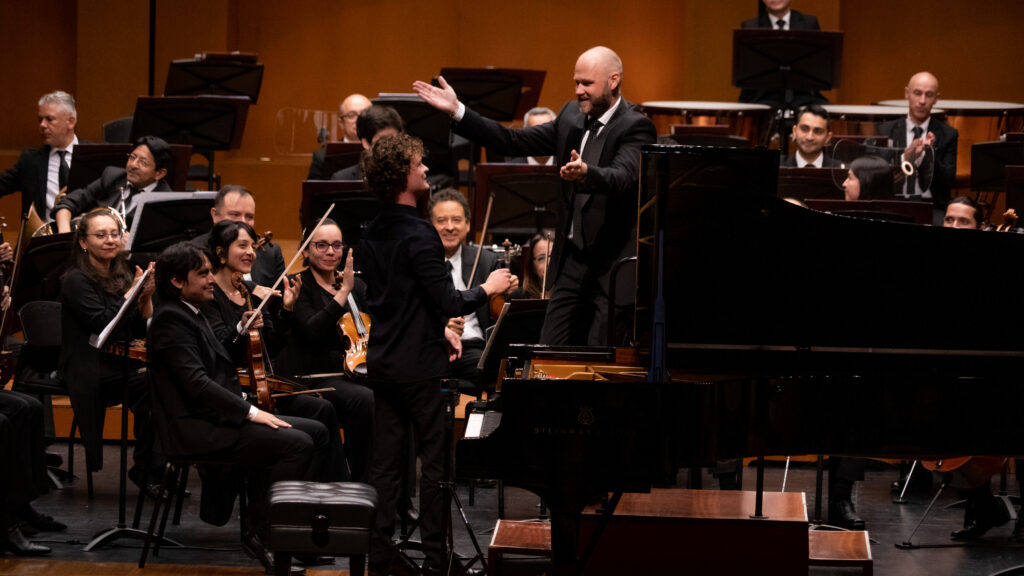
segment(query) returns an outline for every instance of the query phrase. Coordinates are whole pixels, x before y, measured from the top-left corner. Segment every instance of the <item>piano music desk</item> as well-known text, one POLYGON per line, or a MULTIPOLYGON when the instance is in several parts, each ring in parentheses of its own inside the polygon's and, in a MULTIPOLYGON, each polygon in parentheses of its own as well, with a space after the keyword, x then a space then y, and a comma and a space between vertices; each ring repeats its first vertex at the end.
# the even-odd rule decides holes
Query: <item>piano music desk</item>
MULTIPOLYGON (((767 518, 753 520, 755 493, 751 491, 725 491, 670 489, 652 489, 651 493, 625 493, 584 573, 590 575, 677 573, 684 567, 687 573, 754 574, 767 570, 774 574, 806 574, 808 570, 809 546, 806 501, 803 493, 764 492, 763 510, 767 518)), ((600 512, 593 506, 585 508, 580 521, 580 553, 598 524, 600 512)))

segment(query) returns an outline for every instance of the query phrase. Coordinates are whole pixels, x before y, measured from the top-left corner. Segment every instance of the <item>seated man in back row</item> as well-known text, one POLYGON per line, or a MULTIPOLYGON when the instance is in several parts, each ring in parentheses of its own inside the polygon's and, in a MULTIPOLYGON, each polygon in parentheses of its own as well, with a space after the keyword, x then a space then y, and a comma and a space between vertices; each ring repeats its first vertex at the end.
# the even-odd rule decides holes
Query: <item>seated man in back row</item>
POLYGON ((133 150, 128 156, 125 168, 111 166, 106 168, 99 179, 93 181, 86 187, 69 192, 55 202, 52 215, 56 223, 58 233, 71 232, 71 219, 100 206, 110 207, 119 213, 128 228, 133 216, 137 195, 144 192, 170 192, 172 187, 165 181, 173 156, 172 148, 162 139, 154 136, 144 136, 136 140, 133 150))
POLYGON ((781 167, 814 167, 818 168, 827 167, 836 167, 837 163, 825 152, 825 146, 832 137, 828 112, 821 105, 811 104, 800 109, 797 114, 797 119, 792 131, 792 139, 797 145, 796 154, 782 158, 781 167))

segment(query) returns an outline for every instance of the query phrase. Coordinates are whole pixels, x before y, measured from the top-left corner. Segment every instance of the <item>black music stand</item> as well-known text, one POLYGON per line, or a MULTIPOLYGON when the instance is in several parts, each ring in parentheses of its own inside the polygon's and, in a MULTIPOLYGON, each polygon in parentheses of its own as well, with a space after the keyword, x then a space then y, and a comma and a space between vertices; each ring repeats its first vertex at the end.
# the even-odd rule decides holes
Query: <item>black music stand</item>
POLYGON ((214 164, 214 151, 240 148, 250 101, 248 96, 168 96, 164 97, 138 97, 132 127, 131 141, 143 135, 156 135, 173 144, 191 144, 196 152, 206 157, 209 163, 208 187, 213 190, 215 181, 214 164))
MULTIPOLYGON (((473 229, 475 233, 482 230, 488 196, 494 196, 489 225, 489 231, 494 238, 516 237, 523 239, 547 229, 555 228, 557 224, 557 205, 560 199, 562 182, 559 176, 558 167, 521 164, 482 163, 477 166, 475 191, 473 196, 474 214, 473 229)), ((480 243, 487 243, 485 238, 480 243)))
POLYGON ((1024 165, 1024 141, 998 141, 996 142, 985 142, 973 144, 971 148, 971 179, 970 186, 973 191, 980 192, 1000 192, 1006 190, 1006 166, 1024 165))
POLYGON ((191 239, 210 230, 212 226, 211 212, 217 192, 207 191, 205 192, 166 192, 144 193, 137 196, 127 249, 136 263, 152 261, 165 248, 177 242, 191 239))
POLYGON ((501 122, 512 121, 523 117, 527 111, 537 106, 546 73, 542 70, 488 68, 442 68, 440 74, 455 91, 461 101, 480 115, 501 122))
POLYGON ((255 53, 212 53, 199 55, 194 58, 174 60, 170 64, 164 91, 165 95, 210 95, 247 96, 256 105, 260 91, 264 68, 263 64, 258 62, 255 53))
POLYGON ((344 241, 347 246, 353 247, 358 246, 362 231, 379 212, 381 205, 379 200, 367 190, 363 181, 313 181, 307 180, 302 183, 302 202, 300 212, 300 219, 304 232, 311 229, 323 215, 333 202, 336 206, 330 216, 341 228, 344 241))
POLYGON ((441 173, 449 175, 454 178, 459 176, 453 146, 454 136, 451 131, 451 118, 447 114, 436 109, 422 100, 415 94, 399 94, 383 93, 371 101, 375 105, 383 105, 392 107, 398 112, 405 124, 405 131, 421 139, 426 149, 427 153, 423 161, 434 174, 441 173))
POLYGON ((359 142, 327 142, 325 146, 325 156, 320 177, 321 180, 330 180, 335 172, 358 164, 363 150, 363 145, 359 142))
MULTIPOLYGON (((793 108, 794 92, 811 92, 831 89, 840 86, 843 33, 801 30, 742 29, 733 31, 733 49, 732 84, 742 89, 767 90, 784 94, 783 116, 788 117, 793 108)), ((788 135, 779 131, 784 153, 788 155, 788 135)))
POLYGON ((498 318, 490 332, 483 352, 477 367, 481 374, 481 382, 496 381, 499 377, 498 371, 501 360, 508 357, 510 348, 514 344, 539 344, 541 330, 549 301, 545 299, 515 299, 506 301, 498 318))

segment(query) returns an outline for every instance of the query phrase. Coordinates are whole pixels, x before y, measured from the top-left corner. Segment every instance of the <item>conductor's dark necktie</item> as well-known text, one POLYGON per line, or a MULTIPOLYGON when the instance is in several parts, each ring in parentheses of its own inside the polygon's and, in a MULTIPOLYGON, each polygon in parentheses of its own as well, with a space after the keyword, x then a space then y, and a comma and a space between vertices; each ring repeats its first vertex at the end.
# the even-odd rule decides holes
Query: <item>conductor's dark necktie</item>
MULTIPOLYGON (((589 166, 595 166, 599 164, 603 143, 599 138, 601 128, 604 124, 599 120, 594 120, 590 122, 585 141, 581 143, 582 152, 581 157, 582 161, 589 166)), ((572 228, 572 235, 571 240, 574 245, 581 249, 585 246, 582 227, 582 210, 590 195, 579 192, 578 187, 574 196, 573 205, 572 228)))
POLYGON ((59 157, 58 174, 58 191, 64 190, 67 185, 67 179, 69 171, 69 167, 66 161, 66 155, 69 153, 65 150, 59 150, 57 153, 59 157))
MULTIPOLYGON (((915 167, 913 173, 906 177, 906 196, 915 196, 917 193, 917 173, 918 167, 915 167)), ((923 134, 923 128, 920 126, 914 126, 912 129, 913 135, 913 139, 916 140, 921 138, 923 134)))

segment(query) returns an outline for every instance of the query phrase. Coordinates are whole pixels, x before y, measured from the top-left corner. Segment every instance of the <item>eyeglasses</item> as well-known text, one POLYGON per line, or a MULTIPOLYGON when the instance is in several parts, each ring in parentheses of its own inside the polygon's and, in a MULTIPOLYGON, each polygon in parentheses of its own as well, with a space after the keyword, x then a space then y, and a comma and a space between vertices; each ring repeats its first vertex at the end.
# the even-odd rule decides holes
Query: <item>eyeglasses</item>
POLYGON ((108 239, 108 237, 117 240, 123 237, 124 232, 119 230, 117 231, 104 232, 94 233, 89 233, 85 235, 95 238, 100 241, 104 241, 108 239))
POLYGON ((147 159, 139 156, 134 153, 130 153, 127 157, 129 162, 133 162, 137 164, 143 168, 150 168, 153 164, 147 159))
POLYGON ((359 113, 360 112, 355 111, 351 111, 349 112, 341 115, 341 118, 348 120, 356 119, 358 117, 359 113))
POLYGON ((337 242, 331 243, 324 241, 319 241, 317 242, 313 242, 312 245, 315 250, 319 252, 326 252, 328 248, 332 248, 336 252, 340 252, 343 248, 343 242, 337 242))

